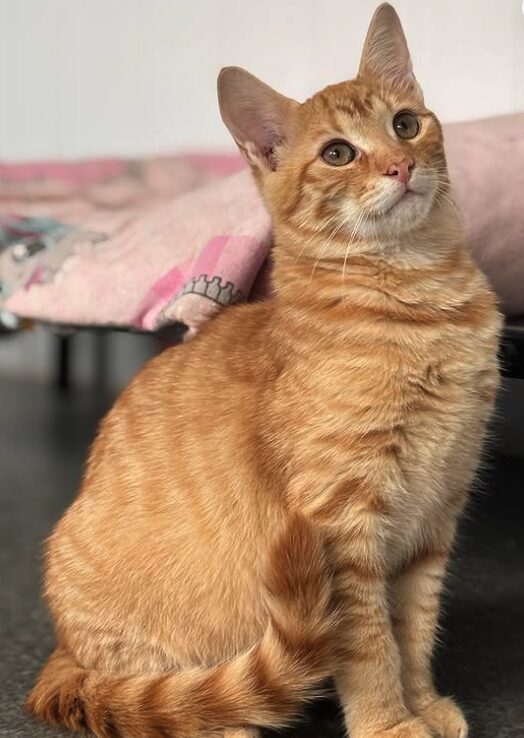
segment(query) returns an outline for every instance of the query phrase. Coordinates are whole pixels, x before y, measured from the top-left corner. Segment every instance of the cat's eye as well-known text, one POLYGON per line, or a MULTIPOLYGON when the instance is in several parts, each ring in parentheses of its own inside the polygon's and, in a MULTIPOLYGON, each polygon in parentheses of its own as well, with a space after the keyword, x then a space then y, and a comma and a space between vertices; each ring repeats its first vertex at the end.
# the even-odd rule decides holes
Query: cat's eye
POLYGON ((393 123, 393 127, 398 137, 402 139, 411 139, 417 136, 420 130, 420 124, 416 115, 409 111, 401 111, 394 116, 393 123))
POLYGON ((323 160, 328 164, 334 166, 343 166, 354 160, 356 156, 356 151, 350 144, 345 141, 332 141, 323 148, 321 155, 323 160))

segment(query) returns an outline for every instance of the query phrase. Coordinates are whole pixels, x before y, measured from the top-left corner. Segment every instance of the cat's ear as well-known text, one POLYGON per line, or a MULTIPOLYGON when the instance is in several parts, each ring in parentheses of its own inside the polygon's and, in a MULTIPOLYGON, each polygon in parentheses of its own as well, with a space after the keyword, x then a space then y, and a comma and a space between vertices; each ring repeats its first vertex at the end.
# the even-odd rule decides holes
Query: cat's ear
POLYGON ((300 104, 278 93, 253 75, 238 67, 227 67, 221 70, 218 79, 218 93, 219 105, 222 118, 238 146, 252 165, 259 169, 274 171, 278 165, 277 149, 286 142, 291 128, 293 111, 300 104))
POLYGON ((397 13, 389 3, 384 3, 377 8, 372 19, 366 38, 362 54, 359 70, 359 76, 364 77, 369 76, 386 81, 397 87, 423 99, 422 91, 413 73, 411 59, 406 39, 397 13))

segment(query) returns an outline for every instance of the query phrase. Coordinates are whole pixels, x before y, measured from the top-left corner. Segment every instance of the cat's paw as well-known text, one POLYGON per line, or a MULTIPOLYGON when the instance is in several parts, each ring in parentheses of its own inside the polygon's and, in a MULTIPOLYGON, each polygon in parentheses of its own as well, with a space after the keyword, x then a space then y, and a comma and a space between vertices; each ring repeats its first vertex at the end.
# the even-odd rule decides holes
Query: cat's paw
POLYGON ((419 714, 424 721, 434 732, 438 738, 467 738, 468 734, 468 726, 461 709, 460 709, 451 698, 442 697, 426 706, 419 714))
POLYGON ((411 717, 388 729, 374 733, 368 738, 434 738, 434 735, 426 724, 420 719, 416 717, 411 717))

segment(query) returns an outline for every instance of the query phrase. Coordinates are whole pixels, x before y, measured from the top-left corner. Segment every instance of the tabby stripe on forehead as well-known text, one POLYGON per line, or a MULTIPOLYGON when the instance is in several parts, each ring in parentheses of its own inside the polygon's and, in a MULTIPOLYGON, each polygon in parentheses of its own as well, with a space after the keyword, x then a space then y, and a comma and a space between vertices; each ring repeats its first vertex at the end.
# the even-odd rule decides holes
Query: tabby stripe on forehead
POLYGON ((339 122, 336 117, 335 112, 331 105, 327 101, 323 100, 327 116, 331 127, 335 131, 341 136, 343 136, 343 130, 341 127, 339 122))
POLYGON ((372 101, 368 98, 361 99, 355 99, 351 101, 351 104, 335 104, 335 108, 337 111, 353 117, 357 115, 366 115, 373 111, 372 101))

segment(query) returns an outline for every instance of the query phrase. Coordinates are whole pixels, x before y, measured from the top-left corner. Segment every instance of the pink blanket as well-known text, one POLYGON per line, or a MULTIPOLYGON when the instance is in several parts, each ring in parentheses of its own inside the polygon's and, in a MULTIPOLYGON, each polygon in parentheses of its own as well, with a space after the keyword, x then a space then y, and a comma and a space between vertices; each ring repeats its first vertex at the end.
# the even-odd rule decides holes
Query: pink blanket
MULTIPOLYGON (((152 331, 170 322, 182 321, 191 333, 220 307, 248 298, 270 248, 270 225, 268 215, 238 154, 225 155, 193 155, 142 160, 100 160, 76 163, 0 164, 0 315, 11 315, 67 325, 111 325, 152 331)), ((508 314, 524 313, 524 114, 446 127, 449 165, 456 195, 464 213, 474 253, 492 281, 508 314)))

